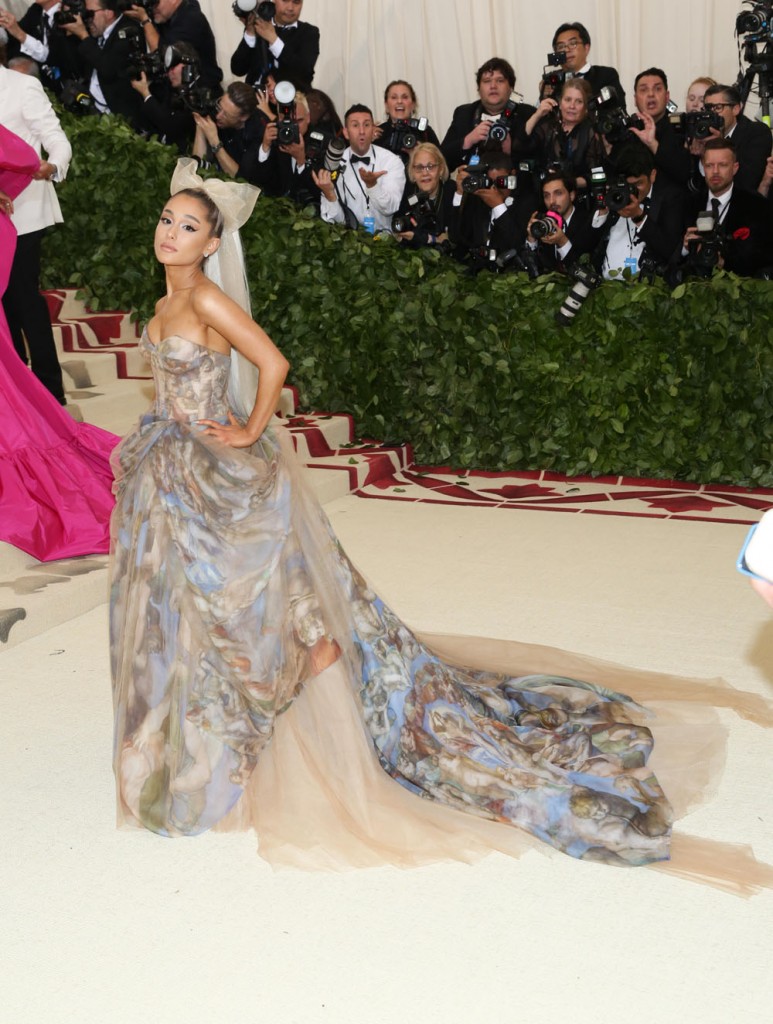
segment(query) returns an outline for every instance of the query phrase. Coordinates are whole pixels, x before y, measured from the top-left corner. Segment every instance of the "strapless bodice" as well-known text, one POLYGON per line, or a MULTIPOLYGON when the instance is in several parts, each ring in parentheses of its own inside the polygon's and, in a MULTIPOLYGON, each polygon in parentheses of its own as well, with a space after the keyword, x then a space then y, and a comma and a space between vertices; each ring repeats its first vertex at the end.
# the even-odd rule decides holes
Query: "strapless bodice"
POLYGON ((151 362, 156 395, 152 413, 154 418, 190 421, 209 419, 226 420, 228 410, 227 394, 230 366, 229 356, 177 335, 170 335, 153 345, 145 329, 140 346, 151 362))

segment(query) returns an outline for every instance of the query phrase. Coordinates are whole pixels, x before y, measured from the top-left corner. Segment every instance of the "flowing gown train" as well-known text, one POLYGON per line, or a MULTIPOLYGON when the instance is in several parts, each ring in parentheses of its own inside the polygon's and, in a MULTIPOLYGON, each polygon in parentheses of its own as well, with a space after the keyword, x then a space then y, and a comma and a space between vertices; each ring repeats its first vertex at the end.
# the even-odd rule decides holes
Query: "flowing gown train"
POLYGON ((229 358, 177 335, 151 344, 146 332, 142 344, 153 366, 157 401, 114 454, 117 500, 113 523, 114 557, 111 594, 111 645, 116 729, 114 751, 119 821, 170 836, 192 835, 211 828, 256 828, 260 854, 275 863, 330 867, 390 862, 401 866, 442 858, 473 859, 494 848, 513 854, 542 843, 580 859, 623 865, 656 864, 746 894, 773 878, 747 849, 692 842, 672 834, 673 819, 698 800, 721 766, 723 731, 709 704, 729 706, 766 725, 773 723, 770 704, 720 684, 698 684, 595 664, 549 649, 463 638, 418 638, 383 602, 348 560, 305 481, 284 430, 269 428, 251 450, 232 449, 203 434, 199 419, 226 420, 229 358), (334 665, 317 674, 315 654, 328 636, 336 639, 342 654, 334 665), (632 697, 644 697, 659 712, 655 717, 632 697), (659 738, 653 754, 653 721, 659 738))

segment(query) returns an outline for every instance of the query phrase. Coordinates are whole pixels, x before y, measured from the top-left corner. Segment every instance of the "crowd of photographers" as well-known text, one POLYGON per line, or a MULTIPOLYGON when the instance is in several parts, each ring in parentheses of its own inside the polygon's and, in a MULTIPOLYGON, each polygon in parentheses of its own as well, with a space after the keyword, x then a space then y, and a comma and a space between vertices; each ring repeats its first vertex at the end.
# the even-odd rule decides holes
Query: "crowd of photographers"
POLYGON ((615 69, 591 63, 591 36, 579 22, 561 24, 554 34, 543 77, 535 87, 536 105, 513 101, 516 73, 506 60, 492 57, 476 71, 477 97, 456 109, 442 140, 419 114, 416 93, 406 80, 391 82, 384 92, 385 118, 380 123, 369 106, 354 103, 341 119, 328 95, 312 86, 319 49, 319 28, 300 20, 303 0, 233 0, 233 11, 243 24, 242 37, 231 58, 230 73, 238 78, 223 91, 212 30, 197 0, 36 0, 19 21, 0 7, 0 25, 6 29, 8 66, 35 75, 72 111, 121 114, 143 135, 156 137, 229 175, 246 178, 273 196, 288 196, 300 205, 317 207, 321 218, 373 233, 390 232, 406 247, 438 246, 476 271, 570 272, 577 280, 561 316, 570 320, 588 290, 603 279, 664 276, 675 283, 686 274, 709 276, 717 266, 744 275, 768 277, 773 273, 773 137, 767 124, 743 116, 745 96, 758 74, 761 94, 770 91, 773 63, 773 3, 755 3, 737 19, 750 71, 737 87, 701 77, 691 84, 683 113, 671 102, 666 72, 653 66, 636 75, 629 101, 615 69))

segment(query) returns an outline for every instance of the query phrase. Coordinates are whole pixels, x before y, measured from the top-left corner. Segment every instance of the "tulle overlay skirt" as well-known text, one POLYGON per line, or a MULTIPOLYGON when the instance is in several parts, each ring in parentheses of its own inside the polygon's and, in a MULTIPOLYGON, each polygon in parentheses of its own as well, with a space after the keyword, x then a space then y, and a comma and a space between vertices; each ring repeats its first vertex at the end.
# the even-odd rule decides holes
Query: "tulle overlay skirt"
POLYGON ((615 865, 654 865, 744 894, 773 882, 773 872, 746 849, 675 836, 672 822, 711 792, 723 763, 725 732, 714 707, 730 707, 765 726, 773 724, 770 704, 724 685, 639 673, 542 647, 476 638, 415 635, 383 602, 347 559, 303 476, 284 431, 269 429, 250 451, 225 447, 206 436, 194 421, 149 415, 114 453, 117 499, 113 520, 111 630, 116 727, 114 757, 120 821, 168 836, 192 835, 211 828, 257 830, 259 853, 273 864, 334 869, 388 863, 406 866, 442 859, 473 860, 494 849, 515 855, 536 846, 615 865), (334 665, 318 671, 333 640, 341 653, 334 665))

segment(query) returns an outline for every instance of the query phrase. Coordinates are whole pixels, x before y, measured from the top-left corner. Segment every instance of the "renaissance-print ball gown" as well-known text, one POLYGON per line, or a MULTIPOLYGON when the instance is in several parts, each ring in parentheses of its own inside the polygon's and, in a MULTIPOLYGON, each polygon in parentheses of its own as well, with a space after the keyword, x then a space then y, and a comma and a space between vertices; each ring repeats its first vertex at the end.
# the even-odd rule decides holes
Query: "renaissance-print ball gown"
MULTIPOLYGON (((0 539, 43 561, 109 551, 109 520, 113 505, 110 453, 119 438, 91 424, 75 422, 18 357, 0 304, 0 511, 0 539)), ((41 161, 33 148, 0 124, 0 189, 13 199, 29 184, 41 161)), ((0 296, 7 286, 16 245, 16 231, 8 215, 0 212, 0 296)))
MULTIPOLYGON (((659 780, 650 764, 654 741, 644 709, 616 688, 615 679, 658 701, 676 689, 681 702, 707 698, 675 680, 586 663, 594 683, 566 677, 572 658, 543 648, 451 638, 427 644, 409 630, 351 565, 303 479, 284 429, 270 427, 251 449, 230 448, 205 435, 200 419, 226 421, 229 357, 176 335, 152 345, 146 332, 142 344, 151 361, 156 387, 156 403, 114 453, 117 499, 113 525, 115 551, 111 598, 111 634, 116 724, 114 758, 120 820, 168 836, 192 835, 214 827, 256 827, 260 854, 275 862, 321 865, 419 862, 444 857, 472 858, 493 847, 517 854, 532 837, 577 858, 634 866, 663 861, 672 854, 673 799, 684 812, 716 766, 717 726, 677 729, 673 707, 665 716, 662 754, 676 754, 659 780), (317 653, 326 637, 333 637, 342 651, 337 662, 317 675, 317 653), (485 667, 460 668, 459 659, 485 667), (524 667, 513 672, 514 652, 524 667)), ((746 850, 729 856, 739 877, 689 861, 683 839, 675 870, 713 878, 737 891, 770 881, 770 872, 746 850)), ((770 708, 759 698, 714 685, 708 697, 770 724, 770 708)))

